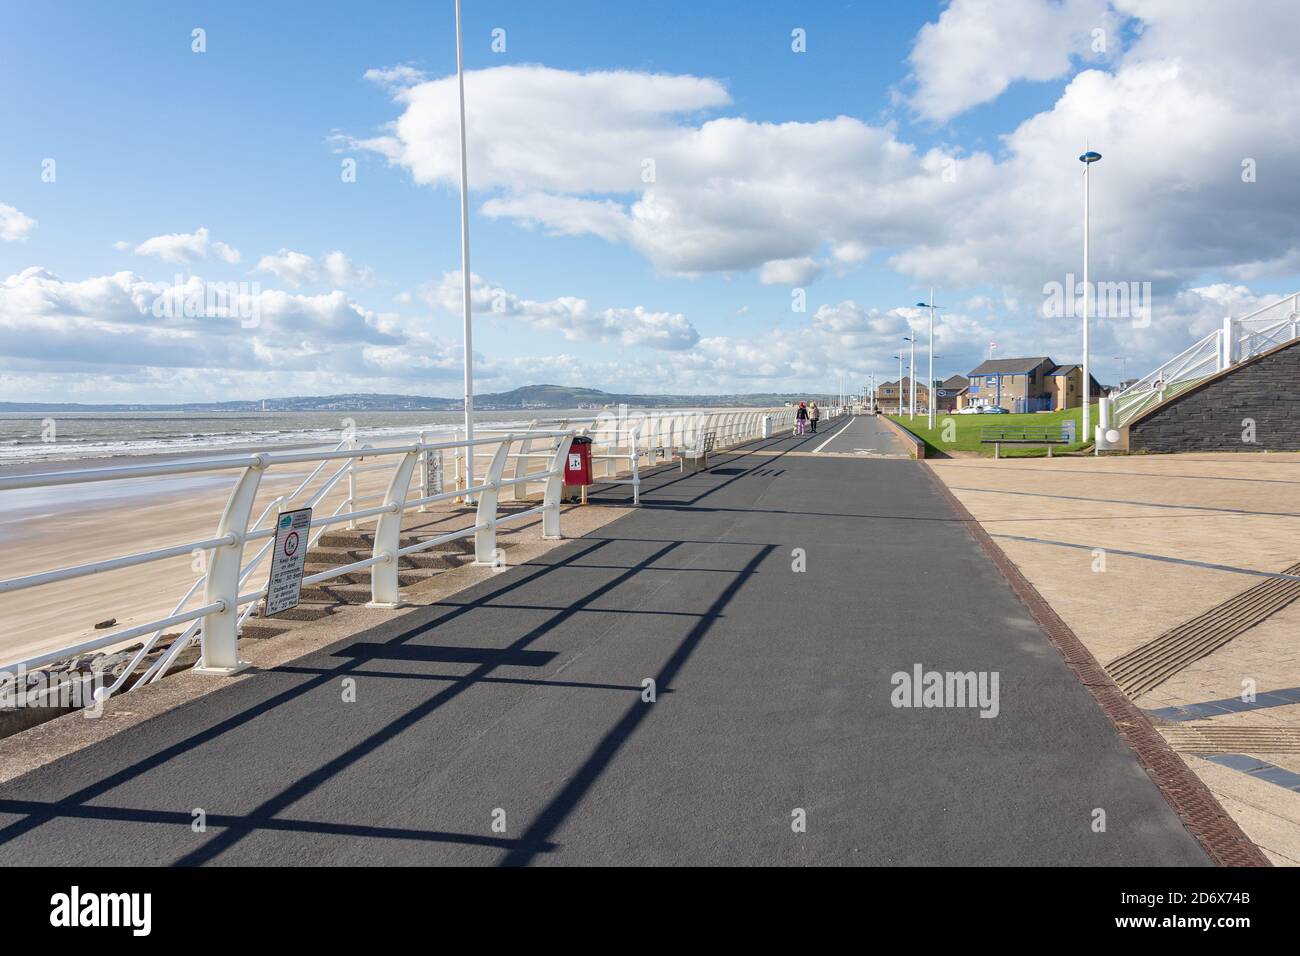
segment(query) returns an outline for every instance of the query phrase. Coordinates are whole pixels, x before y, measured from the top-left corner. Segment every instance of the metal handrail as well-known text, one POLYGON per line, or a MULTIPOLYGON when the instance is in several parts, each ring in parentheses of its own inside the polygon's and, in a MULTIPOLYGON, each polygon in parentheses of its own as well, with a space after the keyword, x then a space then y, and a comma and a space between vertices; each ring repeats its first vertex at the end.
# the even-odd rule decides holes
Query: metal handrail
MULTIPOLYGON (((268 516, 299 496, 331 460, 346 462, 309 500, 314 505, 334 487, 354 460, 401 457, 383 505, 360 509, 349 499, 333 515, 313 517, 311 531, 340 523, 377 518, 381 525, 415 506, 456 496, 456 492, 406 499, 415 457, 448 449, 467 449, 480 445, 496 444, 501 461, 521 436, 507 435, 464 441, 442 441, 376 448, 342 448, 313 452, 262 453, 137 466, 84 469, 0 479, 0 490, 22 487, 46 487, 121 479, 239 469, 243 472, 228 500, 219 535, 179 544, 0 580, 0 594, 140 565, 201 551, 214 555, 204 575, 193 583, 170 615, 24 659, 9 666, 28 668, 119 643, 152 632, 152 636, 133 656, 131 665, 101 696, 117 691, 159 640, 165 628, 177 624, 191 624, 162 658, 152 664, 140 680, 158 680, 196 633, 204 643, 204 660, 211 664, 209 632, 215 616, 231 615, 230 645, 253 603, 265 595, 265 589, 239 594, 238 585, 244 583, 269 550, 265 546, 245 565, 241 557, 244 545, 274 537, 275 527, 258 527, 268 516), (258 481, 263 473, 277 464, 318 461, 319 465, 290 494, 276 497, 253 523, 248 521, 258 481), (203 584, 205 593, 213 593, 216 572, 226 551, 240 564, 233 578, 234 589, 196 609, 182 610, 203 584)), ((396 590, 396 548, 377 548, 373 557, 303 579, 307 584, 371 566, 392 564, 392 590, 396 590)), ((496 468, 486 481, 469 491, 493 494, 502 487, 526 481, 557 481, 560 471, 557 467, 508 480, 496 468)), ((558 485, 542 510, 547 512, 545 523, 558 535, 558 485)), ((493 531, 500 518, 494 510, 465 533, 474 534, 493 531)), ((573 432, 531 432, 526 438, 550 437, 566 450, 573 432)), ((376 589, 384 583, 378 571, 373 577, 376 589)))
POLYGON ((1109 397, 1112 427, 1119 428, 1131 423, 1140 413, 1215 373, 1300 337, 1300 293, 1294 293, 1259 308, 1240 318, 1226 317, 1222 327, 1207 335, 1125 389, 1109 397))
POLYGON ((269 552, 276 525, 262 523, 298 500, 334 461, 340 464, 303 503, 314 508, 347 479, 346 497, 331 514, 313 515, 307 547, 314 546, 328 526, 377 519, 373 556, 303 578, 306 584, 371 567, 372 598, 379 607, 396 603, 398 593, 397 558, 452 540, 474 537, 476 559, 486 564, 494 559, 496 525, 541 514, 544 537, 559 537, 559 498, 568 443, 581 430, 596 435, 599 449, 617 448, 616 460, 626 460, 634 487, 639 485, 641 457, 680 447, 689 434, 697 429, 715 428, 730 446, 758 437, 764 415, 780 423, 793 416, 793 408, 718 412, 666 412, 610 423, 607 415, 563 421, 567 428, 539 428, 485 433, 468 442, 457 435, 447 440, 371 448, 348 439, 327 450, 268 452, 216 456, 148 464, 104 467, 0 477, 0 491, 216 472, 239 472, 216 534, 198 540, 0 580, 0 594, 165 560, 200 551, 210 555, 207 570, 190 585, 170 615, 27 658, 8 666, 30 668, 148 635, 122 674, 99 694, 107 696, 120 690, 170 626, 186 624, 183 631, 131 686, 161 680, 188 645, 202 643, 201 662, 210 670, 232 671, 238 666, 237 633, 267 589, 241 590, 269 552), (407 510, 458 497, 479 499, 474 525, 400 548, 400 518, 407 510), (427 495, 423 468, 415 498, 410 496, 413 467, 431 455, 453 451, 458 471, 463 456, 496 445, 485 479, 476 485, 427 495), (262 476, 276 466, 314 463, 314 467, 292 492, 275 497, 252 522, 251 511, 262 476), (500 491, 545 482, 542 506, 501 513, 496 504, 500 491), (388 492, 381 496, 356 494, 355 479, 359 472, 392 471, 388 492), (550 456, 551 466, 542 470, 526 466, 529 459, 550 456), (245 545, 265 542, 249 560, 242 558, 245 545), (184 609, 202 587, 204 596, 199 607, 184 609), (359 502, 383 498, 378 507, 358 508, 359 502), (508 461, 516 461, 512 477, 503 473, 508 461), (652 423, 644 432, 631 422, 652 423))

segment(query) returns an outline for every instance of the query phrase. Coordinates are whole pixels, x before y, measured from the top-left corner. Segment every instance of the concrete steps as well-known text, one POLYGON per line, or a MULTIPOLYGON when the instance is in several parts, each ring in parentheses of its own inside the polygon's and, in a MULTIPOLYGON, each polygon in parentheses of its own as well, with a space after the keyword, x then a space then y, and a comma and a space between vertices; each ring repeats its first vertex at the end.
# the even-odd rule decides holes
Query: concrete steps
MULTIPOLYGON (((324 619, 344 606, 368 603, 371 599, 372 566, 343 574, 302 588, 300 605, 269 619, 251 616, 241 631, 241 636, 253 639, 273 637, 324 619)), ((307 553, 304 568, 304 578, 373 557, 374 529, 358 530, 337 529, 325 531, 307 553)), ((474 558, 474 542, 472 536, 439 543, 422 551, 399 557, 398 580, 402 588, 418 584, 446 571, 471 563, 474 558)), ((399 538, 399 547, 409 547, 472 524, 472 512, 452 516, 452 523, 448 522, 448 515, 414 514, 408 516, 409 523, 399 538)), ((507 530, 503 529, 496 546, 505 552, 512 547, 507 530)))
MULTIPOLYGON (((374 543, 374 531, 356 530, 358 531, 326 531, 308 553, 309 557, 314 551, 334 549, 361 550, 368 556, 372 552, 374 543)), ((473 542, 472 537, 440 543, 427 550, 440 553, 473 552, 473 542)), ((417 544, 437 535, 433 533, 423 534, 414 534, 406 530, 399 538, 399 547, 406 547, 417 544)))
MULTIPOLYGON (((314 564, 332 567, 336 567, 368 559, 373 555, 370 547, 314 547, 308 553, 306 562, 309 567, 314 564)), ((430 569, 443 570, 460 565, 459 557, 463 554, 472 552, 430 550, 399 556, 399 569, 430 569)), ((314 571, 308 570, 304 574, 311 575, 314 571)))
POLYGON ((304 600, 296 607, 283 612, 270 619, 252 616, 243 625, 240 632, 241 638, 257 640, 274 637, 328 618, 342 606, 341 602, 331 600, 323 601, 306 599, 304 590, 304 600))

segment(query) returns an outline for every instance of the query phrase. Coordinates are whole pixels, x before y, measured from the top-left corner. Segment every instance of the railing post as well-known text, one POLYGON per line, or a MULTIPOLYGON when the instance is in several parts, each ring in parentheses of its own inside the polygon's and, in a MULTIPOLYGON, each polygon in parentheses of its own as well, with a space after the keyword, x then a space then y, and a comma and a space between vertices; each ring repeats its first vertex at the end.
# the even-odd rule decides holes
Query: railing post
MULTIPOLYGON (((458 490, 462 488, 461 479, 461 453, 465 450, 458 446, 453 454, 454 475, 453 482, 454 480, 453 488, 458 490)), ((460 441, 460 429, 458 427, 453 430, 453 441, 460 441)))
POLYGON ((1221 340, 1222 352, 1220 363, 1220 370, 1228 368, 1233 364, 1235 349, 1233 322, 1232 316, 1224 317, 1221 340))
MULTIPOLYGON (((429 459, 430 454, 441 454, 440 450, 432 452, 427 449, 422 449, 419 455, 420 476, 419 480, 420 498, 428 497, 430 493, 428 485, 429 459)), ((422 429, 417 436, 418 443, 422 446, 426 444, 426 432, 422 429)), ((422 513, 427 512, 427 504, 421 504, 417 510, 422 513)))
POLYGON ((487 486, 479 495, 476 516, 476 523, 479 527, 475 534, 475 565, 490 566, 496 564, 496 514, 500 482, 513 440, 507 436, 498 447, 490 464, 483 483, 487 486))
POLYGON ((400 595, 399 568, 400 561, 398 554, 405 503, 413 470, 420 457, 420 451, 411 451, 401 458, 386 491, 383 504, 388 510, 379 516, 375 530, 372 557, 381 560, 371 566, 371 601, 366 605, 373 608, 392 609, 402 606, 400 595))
POLYGON ((257 462, 243 471, 229 497, 215 536, 233 535, 234 543, 213 549, 204 585, 204 604, 220 603, 224 607, 203 617, 201 634, 201 656, 195 672, 230 676, 250 666, 238 658, 238 600, 244 543, 249 521, 262 475, 269 461, 265 454, 256 455, 257 462))
POLYGON ((632 448, 632 454, 630 460, 630 468, 634 499, 633 504, 639 506, 639 488, 640 484, 639 469, 639 454, 637 450, 640 435, 638 426, 632 428, 629 433, 629 437, 632 448))
POLYGON ((556 540, 562 538, 560 519, 560 502, 563 489, 563 478, 566 459, 572 444, 573 435, 569 434, 561 437, 556 451, 551 460, 549 470, 551 474, 546 483, 543 498, 543 524, 542 537, 546 540, 556 540))
MULTIPOLYGON (((357 490, 356 471, 357 457, 351 457, 348 463, 348 512, 355 512, 357 508, 357 490)), ((349 442, 349 449, 355 451, 358 446, 357 438, 352 438, 349 442)), ((347 526, 349 530, 356 530, 357 526, 355 519, 350 519, 347 526)))

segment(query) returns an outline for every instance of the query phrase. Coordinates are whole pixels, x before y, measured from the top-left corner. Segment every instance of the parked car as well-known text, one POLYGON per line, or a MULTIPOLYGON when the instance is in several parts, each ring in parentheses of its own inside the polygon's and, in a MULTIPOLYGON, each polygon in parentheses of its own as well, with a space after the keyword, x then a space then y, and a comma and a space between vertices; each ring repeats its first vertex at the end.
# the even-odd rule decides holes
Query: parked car
POLYGON ((1003 407, 996 405, 990 405, 985 407, 981 410, 983 414, 1009 414, 1009 412, 1003 407))
POLYGON ((956 414, 966 415, 973 414, 979 414, 982 410, 980 406, 967 406, 956 411, 956 414))

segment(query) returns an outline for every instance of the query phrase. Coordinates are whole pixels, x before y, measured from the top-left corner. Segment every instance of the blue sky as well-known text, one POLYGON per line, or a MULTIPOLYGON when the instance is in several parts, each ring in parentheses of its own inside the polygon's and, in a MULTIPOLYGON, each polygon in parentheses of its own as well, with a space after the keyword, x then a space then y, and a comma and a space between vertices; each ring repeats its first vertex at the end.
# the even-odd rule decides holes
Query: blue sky
MULTIPOLYGON (((1106 155, 1093 186, 1096 278, 1151 285, 1150 314, 1100 319, 1094 360, 1103 381, 1117 380, 1120 353, 1134 373, 1185 347, 1222 314, 1241 313, 1300 286, 1295 241, 1294 54, 1282 40, 1285 5, 1258 0, 1253 23, 1159 0, 959 0, 953 3, 512 3, 465 0, 465 45, 471 157, 473 270, 481 297, 475 339, 481 391, 549 381, 635 391, 700 392, 830 388, 841 370, 856 381, 897 368, 891 358, 933 282, 952 314, 940 330, 938 372, 967 372, 996 340, 999 352, 1078 360, 1078 321, 1042 313, 1045 284, 1082 271, 1078 154, 1086 137, 1106 155), (1258 163, 1258 179, 1242 183, 1243 159, 1258 163), (791 50, 793 29, 806 31, 806 53, 791 50), (656 160, 656 182, 641 176, 645 159, 656 160), (491 50, 496 28, 505 30, 505 52, 491 50)), ((8 4, 0 15, 0 129, 0 400, 160 401, 355 391, 459 394, 458 197, 446 160, 456 129, 445 122, 455 54, 449 3, 8 4), (150 311, 160 296, 232 281, 248 283, 259 313, 254 328, 218 312, 178 319, 150 311), (193 29, 205 30, 206 52, 191 51, 193 29), (346 159, 358 163, 355 183, 339 175, 346 159)))

